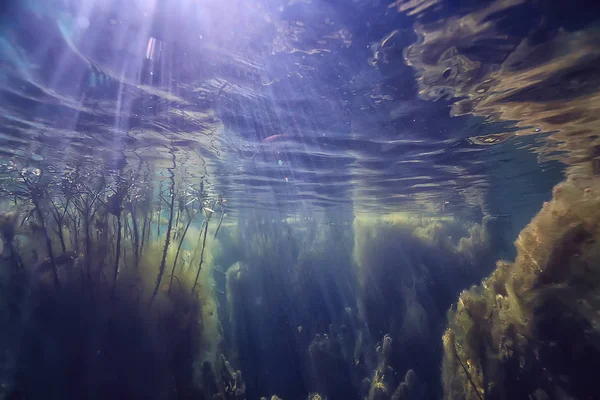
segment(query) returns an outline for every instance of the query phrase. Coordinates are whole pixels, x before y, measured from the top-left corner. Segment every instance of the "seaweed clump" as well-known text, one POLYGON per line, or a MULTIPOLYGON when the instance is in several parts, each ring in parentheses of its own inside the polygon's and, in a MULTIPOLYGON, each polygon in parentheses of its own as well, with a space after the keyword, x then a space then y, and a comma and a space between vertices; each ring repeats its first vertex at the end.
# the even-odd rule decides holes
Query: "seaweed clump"
POLYGON ((449 326, 443 336, 444 356, 442 377, 446 399, 559 398, 596 398, 600 396, 600 388, 597 384, 595 371, 600 367, 600 315, 597 311, 600 305, 600 272, 598 268, 600 229, 600 179, 572 177, 554 188, 553 197, 521 233, 516 241, 517 255, 515 262, 498 261, 496 270, 481 285, 462 292, 455 308, 449 310, 449 326))
MULTIPOLYGON (((355 236, 354 257, 359 285, 357 293, 358 318, 361 322, 364 336, 367 370, 374 371, 377 363, 370 360, 379 356, 371 354, 377 340, 387 334, 394 342, 390 349, 388 366, 399 373, 412 369, 422 380, 436 380, 439 372, 439 361, 442 356, 442 345, 430 339, 442 336, 445 319, 445 313, 462 288, 477 281, 482 274, 478 265, 486 265, 486 259, 491 258, 490 244, 493 234, 488 231, 488 218, 484 218, 480 224, 452 218, 441 218, 426 220, 401 214, 393 214, 377 220, 357 218, 354 223, 355 236)), ((382 382, 381 388, 387 398, 392 395, 398 383, 392 384, 382 382)), ((428 397, 439 397, 440 388, 430 384, 426 389, 428 397)), ((380 373, 372 377, 373 382, 391 376, 378 366, 380 373)), ((379 398, 372 393, 371 398, 379 398)))

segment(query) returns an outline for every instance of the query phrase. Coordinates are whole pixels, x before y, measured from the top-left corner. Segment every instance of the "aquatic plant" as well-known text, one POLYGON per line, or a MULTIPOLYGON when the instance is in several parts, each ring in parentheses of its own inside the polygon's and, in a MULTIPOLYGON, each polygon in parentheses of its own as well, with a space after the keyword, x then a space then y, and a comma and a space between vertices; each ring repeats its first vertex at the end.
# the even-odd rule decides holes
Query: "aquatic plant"
POLYGON ((216 203, 221 209, 221 215, 212 239, 216 239, 219 231, 221 227, 223 221, 226 214, 225 211, 226 211, 225 206, 225 202, 221 195, 219 197, 216 203))
MULTIPOLYGON (((221 353, 215 369, 210 363, 203 363, 202 368, 202 378, 205 398, 228 400, 247 400, 246 384, 239 369, 235 369, 231 362, 227 359, 225 355, 221 353)), ((273 395, 267 398, 271 400, 283 400, 276 395, 273 395)), ((259 399, 268 399, 263 396, 259 399)))
MULTIPOLYGON (((169 295, 170 293, 172 284, 177 263, 181 249, 187 233, 192 222, 196 214, 195 210, 192 207, 191 212, 187 205, 184 204, 184 206, 187 218, 187 222, 184 229, 183 233, 180 238, 176 253, 175 258, 171 272, 169 284, 169 295)), ((193 201, 191 204, 193 205, 193 201)))
MULTIPOLYGON (((10 349, 14 362, 9 387, 11 393, 24 392, 29 397, 37 398, 42 395, 59 398, 83 398, 93 393, 93 398, 135 398, 152 396, 169 397, 172 393, 191 398, 200 396, 199 389, 193 386, 191 363, 198 353, 202 331, 200 308, 195 297, 187 296, 188 290, 174 290, 173 301, 163 302, 150 312, 144 307, 138 307, 137 292, 130 288, 134 282, 143 293, 145 283, 140 287, 131 268, 123 273, 115 296, 111 282, 96 281, 94 299, 87 295, 85 286, 75 277, 62 277, 60 291, 49 291, 46 286, 33 283, 22 288, 30 294, 20 307, 23 318, 3 326, 11 333, 10 349)), ((139 269, 156 271, 158 264, 149 265, 145 258, 139 269)))
MULTIPOLYGON (((115 290, 117 282, 121 252, 122 226, 121 215, 123 211, 123 204, 128 193, 128 186, 126 181, 119 175, 117 183, 117 188, 111 196, 109 196, 106 202, 106 208, 108 212, 117 218, 117 233, 113 279, 113 294, 115 290)), ((137 256, 136 261, 137 263, 137 256)))
MULTIPOLYGON (((156 204, 157 212, 157 237, 160 237, 160 229, 162 221, 161 222, 162 214, 162 204, 160 201, 156 204)), ((161 180, 159 183, 159 196, 162 200, 163 188, 163 183, 161 180)))
POLYGON ((192 292, 194 291, 198 283, 198 281, 204 260, 204 255, 206 247, 206 242, 208 230, 208 225, 210 221, 213 211, 204 207, 204 218, 203 225, 204 231, 203 235, 201 251, 200 255, 200 259, 193 287, 192 288, 192 292))
MULTIPOLYGON (((173 221, 175 200, 176 196, 175 178, 176 160, 175 150, 173 147, 170 152, 172 157, 172 166, 169 170, 171 184, 170 189, 170 202, 167 202, 161 195, 161 199, 169 204, 169 217, 163 252, 159 270, 156 280, 155 288, 150 301, 150 306, 151 306, 158 293, 166 265, 166 259, 171 237, 171 232, 173 221)), ((160 226, 160 220, 158 224, 160 226)))
POLYGON ((73 196, 72 183, 66 175, 61 179, 60 188, 60 193, 53 193, 50 197, 50 204, 52 205, 51 212, 52 215, 56 224, 56 232, 58 235, 61 246, 62 253, 67 252, 64 234, 64 222, 73 196))
POLYGON ((0 253, 1 255, 6 247, 9 250, 10 254, 9 256, 14 266, 15 271, 24 267, 24 265, 20 255, 14 243, 14 239, 18 222, 18 213, 15 211, 9 212, 0 214, 0 237, 1 249, 0 253))
MULTIPOLYGON (((307 350, 310 357, 310 365, 311 389, 331 398, 352 398, 356 387, 360 387, 360 382, 364 379, 365 369, 360 356, 353 358, 356 346, 360 347, 359 338, 356 334, 354 327, 344 325, 336 326, 331 324, 327 333, 317 333, 310 343, 307 350)), ((359 348, 361 354, 363 349, 359 348)))
POLYGON ((148 217, 147 215, 150 209, 151 198, 150 185, 146 184, 151 173, 148 171, 142 174, 143 159, 140 157, 136 173, 130 177, 127 193, 126 207, 129 211, 132 223, 133 233, 133 239, 134 261, 135 268, 139 268, 139 261, 144 247, 148 217), (138 210, 142 212, 143 216, 143 223, 141 233, 138 220, 138 210))
POLYGON ((385 335, 380 345, 376 349, 378 357, 378 364, 372 375, 372 378, 366 378, 363 382, 364 390, 368 390, 368 394, 364 397, 369 400, 417 400, 425 398, 426 393, 423 386, 419 382, 417 375, 414 370, 410 369, 406 372, 402 381, 399 381, 398 375, 394 369, 389 364, 391 360, 392 350, 392 339, 389 335, 385 335))
MULTIPOLYGON (((392 395, 399 383, 387 383, 382 379, 389 376, 380 364, 380 360, 373 365, 370 348, 377 347, 382 335, 387 334, 394 340, 386 365, 397 371, 405 371, 413 367, 418 374, 428 374, 438 370, 443 350, 441 344, 432 344, 429 338, 441 336, 443 332, 442 323, 447 306, 464 286, 476 281, 478 275, 484 275, 490 250, 486 225, 450 218, 434 218, 427 220, 399 214, 373 219, 357 218, 354 222, 354 245, 353 254, 358 278, 357 303, 359 319, 364 326, 364 336, 366 361, 370 370, 380 370, 379 374, 369 378, 372 397, 392 395), (413 364, 412 359, 419 359, 418 365, 413 364)), ((436 387, 430 387, 430 396, 435 396, 436 387)))
POLYGON ((598 338, 600 334, 600 318, 597 313, 600 278, 597 261, 600 255, 595 245, 600 237, 600 181, 596 178, 573 177, 554 187, 552 200, 544 204, 542 209, 522 232, 516 242, 517 256, 513 263, 499 261, 496 270, 478 286, 461 293, 457 305, 448 312, 449 327, 443 336, 444 353, 443 378, 445 397, 449 399, 525 398, 529 396, 558 397, 573 396, 578 398, 599 394, 595 377, 589 370, 599 363, 598 338))
POLYGON ((139 237, 139 246, 138 255, 141 257, 147 244, 150 240, 152 233, 151 225, 152 219, 153 201, 153 186, 149 180, 150 172, 146 172, 143 177, 143 179, 139 179, 139 174, 136 182, 135 191, 131 205, 132 218, 136 220, 138 219, 138 215, 141 214, 143 219, 142 228, 139 237))
MULTIPOLYGON (((9 372, 3 371, 3 388, 14 396, 19 392, 36 397, 42 392, 51 397, 82 398, 85 391, 92 390, 102 397, 148 397, 150 392, 193 398, 202 397, 194 383, 192 364, 198 360, 214 363, 220 337, 218 318, 209 280, 211 274, 206 265, 210 258, 205 229, 199 237, 200 269, 204 271, 201 277, 185 268, 166 285, 161 284, 158 291, 169 296, 157 296, 154 278, 161 273, 161 260, 170 266, 181 265, 183 247, 198 211, 199 198, 185 203, 179 214, 179 225, 186 225, 182 235, 174 236, 176 213, 172 213, 172 228, 167 237, 179 246, 165 245, 166 237, 153 238, 149 215, 153 205, 151 185, 139 172, 126 168, 115 172, 83 164, 76 167, 65 166, 50 168, 50 174, 32 168, 8 171, 13 175, 2 179, 0 191, 12 200, 1 205, 10 209, 0 215, 0 238, 4 247, 0 280, 0 323, 3 327, 0 362, 12 359, 9 372), (134 360, 147 353, 142 371, 128 373, 128 383, 121 385, 116 382, 126 368, 136 369, 134 360), (81 379, 78 385, 67 384, 61 376, 75 376, 81 379), (43 368, 57 371, 44 377, 43 368), (139 385, 149 381, 148 392, 139 385), (154 300, 153 308, 140 307, 154 300), (58 280, 60 291, 52 290, 58 280), (126 363, 120 356, 131 358, 126 363)), ((243 383, 239 373, 235 391, 240 392, 243 383)), ((171 190, 178 182, 171 175, 171 190)))
POLYGON ((48 230, 42 207, 44 200, 49 196, 48 187, 48 180, 44 180, 44 172, 40 169, 32 169, 24 168, 17 172, 18 176, 15 180, 16 186, 11 193, 22 200, 29 200, 34 207, 28 213, 24 220, 25 221, 32 215, 35 219, 38 227, 42 233, 49 259, 51 269, 55 286, 60 287, 59 277, 51 239, 48 230))
POLYGON ((406 373, 402 382, 398 386, 392 395, 390 400, 416 400, 425 398, 423 387, 418 378, 416 373, 411 369, 406 372, 406 373))
POLYGON ((92 272, 93 242, 91 232, 94 229, 107 231, 106 215, 104 221, 96 220, 96 227, 93 226, 93 221, 100 210, 105 204, 102 199, 105 195, 107 182, 103 172, 94 178, 91 172, 78 173, 75 178, 75 186, 76 190, 73 194, 72 203, 80 216, 73 215, 74 228, 77 233, 80 229, 79 222, 83 218, 83 223, 85 254, 86 275, 89 283, 92 284, 92 272))
POLYGON ((46 233, 54 249, 68 250, 53 257, 61 289, 57 292, 45 283, 44 271, 51 268, 50 258, 40 262, 30 256, 10 274, 1 274, 2 300, 0 304, 0 323, 4 326, 2 348, 11 360, 9 374, 3 371, 3 389, 13 396, 24 393, 28 397, 82 398, 91 393, 97 398, 170 396, 174 393, 186 398, 197 398, 202 395, 193 383, 191 366, 194 359, 204 352, 212 338, 204 338, 203 329, 210 324, 203 314, 206 295, 197 288, 193 297, 185 280, 171 289, 169 299, 164 298, 150 311, 139 306, 140 300, 152 293, 151 284, 145 277, 155 275, 160 265, 155 262, 158 251, 157 243, 152 242, 144 253, 140 252, 139 268, 131 262, 138 257, 131 249, 135 247, 135 229, 131 227, 124 212, 135 199, 132 195, 134 188, 129 180, 81 179, 77 177, 70 188, 49 187, 32 179, 27 181, 36 192, 37 210, 33 208, 25 181, 16 181, 13 187, 19 190, 18 207, 26 211, 5 213, 0 219, 3 240, 9 245, 17 228, 24 239, 22 246, 36 242, 36 235, 42 234, 39 211, 47 224, 46 233), (88 232, 79 236, 83 242, 90 240, 84 247, 85 253, 78 257, 68 249, 77 247, 77 241, 71 233, 78 227, 74 222, 64 229, 64 241, 60 240, 51 212, 58 212, 63 222, 72 216, 74 221, 82 220, 81 229, 85 229, 87 219, 88 232), (119 285, 115 286, 116 276, 111 280, 94 278, 96 272, 103 276, 105 271, 118 272, 119 285), (74 272, 81 270, 83 276, 87 264, 90 279, 81 279, 74 272), (105 223, 110 216, 114 217, 115 227, 105 223), (71 196, 68 204, 61 196, 71 196), (119 382, 125 373, 129 379, 119 382), (18 228, 21 219, 27 224, 18 228), (143 367, 136 361, 144 358, 143 367), (77 381, 66 382, 66 376, 77 381), (121 232, 120 244, 117 232, 121 232))
POLYGON ((222 321, 226 343, 232 343, 227 353, 245 374, 250 399, 266 391, 273 392, 284 398, 305 398, 307 390, 332 398, 358 399, 356 388, 364 376, 360 371, 365 363, 355 364, 354 358, 359 336, 356 321, 344 307, 351 306, 353 275, 349 267, 352 242, 351 230, 342 224, 336 225, 320 224, 314 220, 282 221, 257 213, 252 215, 243 215, 237 225, 223 227, 219 242, 224 249, 212 259, 215 265, 227 265, 225 281, 227 306, 223 308, 229 316, 222 321), (304 384, 300 381, 289 384, 299 373, 311 378, 304 384), (269 357, 258 359, 253 356, 269 348, 269 357), (273 371, 268 377, 259 372, 263 370, 273 371), (296 343, 292 349, 289 342, 296 343))

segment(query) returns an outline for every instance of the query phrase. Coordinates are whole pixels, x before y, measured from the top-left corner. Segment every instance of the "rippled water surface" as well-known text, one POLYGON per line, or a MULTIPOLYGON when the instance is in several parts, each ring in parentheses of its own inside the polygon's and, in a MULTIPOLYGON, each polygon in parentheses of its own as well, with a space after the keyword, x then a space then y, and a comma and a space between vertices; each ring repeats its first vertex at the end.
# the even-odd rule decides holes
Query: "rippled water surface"
POLYGON ((108 1, 7 3, 2 11, 1 70, 2 158, 33 166, 50 165, 59 170, 71 165, 103 163, 108 169, 136 171, 140 163, 165 176, 175 154, 177 175, 194 182, 203 178, 213 191, 227 198, 232 209, 265 207, 290 213, 336 206, 377 213, 408 209, 434 212, 468 208, 489 211, 493 190, 520 190, 533 197, 561 178, 556 160, 576 162, 591 155, 585 153, 597 140, 591 128, 596 121, 598 36, 591 13, 563 4, 558 8, 516 0, 472 3, 414 1, 389 4, 376 1, 205 2, 187 1, 108 1))

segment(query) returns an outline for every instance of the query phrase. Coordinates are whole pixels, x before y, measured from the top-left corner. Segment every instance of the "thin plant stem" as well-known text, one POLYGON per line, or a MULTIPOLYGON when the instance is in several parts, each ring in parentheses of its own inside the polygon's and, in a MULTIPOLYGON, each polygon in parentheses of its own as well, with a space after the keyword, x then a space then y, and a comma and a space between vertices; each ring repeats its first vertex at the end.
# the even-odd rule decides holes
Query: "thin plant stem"
POLYGON ((170 294, 175 270, 182 245, 188 230, 193 219, 193 216, 188 213, 188 221, 185 228, 181 238, 180 239, 172 269, 170 279, 169 285, 169 289, 168 293, 170 294))
POLYGON ((161 281, 163 276, 166 265, 166 260, 168 248, 170 243, 171 235, 171 231, 173 223, 174 211, 175 199, 176 195, 175 190, 175 180, 176 158, 174 149, 171 150, 173 167, 170 169, 171 189, 171 198, 169 214, 169 218, 166 235, 164 248, 158 275, 156 280, 156 284, 150 302, 149 307, 151 306, 159 290, 161 281))
POLYGON ((208 219, 205 219, 204 224, 204 234, 201 252, 199 265, 195 279, 195 280, 194 284, 192 288, 193 293, 197 285, 202 266, 204 259, 204 253, 206 245, 207 234, 208 228, 208 219))

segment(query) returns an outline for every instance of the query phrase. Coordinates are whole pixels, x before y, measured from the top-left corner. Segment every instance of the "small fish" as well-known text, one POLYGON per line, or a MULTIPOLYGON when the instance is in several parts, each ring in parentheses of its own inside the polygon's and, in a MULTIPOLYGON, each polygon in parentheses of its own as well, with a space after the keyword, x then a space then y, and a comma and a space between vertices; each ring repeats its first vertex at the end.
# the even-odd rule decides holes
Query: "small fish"
POLYGON ((262 141, 264 142, 268 142, 266 143, 272 142, 281 138, 285 137, 287 135, 283 134, 277 134, 266 137, 262 141))

